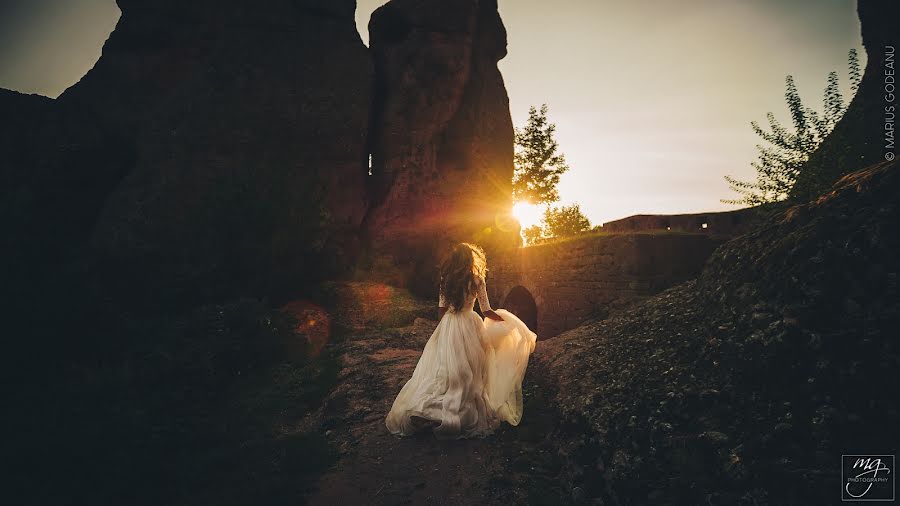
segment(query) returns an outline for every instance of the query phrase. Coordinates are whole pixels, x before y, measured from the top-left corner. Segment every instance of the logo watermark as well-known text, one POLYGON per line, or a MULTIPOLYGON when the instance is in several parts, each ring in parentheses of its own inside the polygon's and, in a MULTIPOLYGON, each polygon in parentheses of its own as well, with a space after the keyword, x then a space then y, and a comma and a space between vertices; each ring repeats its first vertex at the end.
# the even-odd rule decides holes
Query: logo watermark
POLYGON ((894 467, 894 455, 842 455, 842 486, 841 496, 843 502, 895 501, 894 467))
POLYGON ((896 107, 895 103, 896 99, 895 65, 895 47, 892 45, 886 45, 884 51, 884 58, 883 62, 884 70, 884 80, 883 87, 885 104, 884 109, 884 159, 892 162, 895 158, 895 123, 896 107))

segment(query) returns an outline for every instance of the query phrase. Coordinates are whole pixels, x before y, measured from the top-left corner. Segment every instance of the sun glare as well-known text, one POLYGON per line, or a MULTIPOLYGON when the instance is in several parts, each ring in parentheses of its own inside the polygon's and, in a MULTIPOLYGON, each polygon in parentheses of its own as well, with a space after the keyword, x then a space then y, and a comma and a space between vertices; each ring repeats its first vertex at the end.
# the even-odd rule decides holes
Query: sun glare
POLYGON ((519 222, 522 228, 523 229, 539 224, 542 218, 543 210, 541 207, 527 202, 518 202, 513 207, 512 213, 519 222))

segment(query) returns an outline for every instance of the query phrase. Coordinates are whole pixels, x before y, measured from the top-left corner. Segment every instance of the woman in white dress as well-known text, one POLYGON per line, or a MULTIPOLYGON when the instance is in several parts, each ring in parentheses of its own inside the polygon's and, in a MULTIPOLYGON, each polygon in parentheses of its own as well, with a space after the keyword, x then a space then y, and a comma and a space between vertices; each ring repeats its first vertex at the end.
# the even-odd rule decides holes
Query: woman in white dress
POLYGON ((440 321, 427 343, 411 377, 399 392, 385 421, 388 430, 394 434, 406 436, 431 427, 435 436, 442 439, 455 439, 490 435, 503 421, 518 426, 523 410, 521 386, 529 358, 534 349, 536 336, 519 318, 505 310, 491 310, 485 284, 486 262, 483 250, 475 245, 463 243, 454 247, 441 269, 439 304, 440 321), (485 317, 484 321, 473 309, 476 298, 485 317))

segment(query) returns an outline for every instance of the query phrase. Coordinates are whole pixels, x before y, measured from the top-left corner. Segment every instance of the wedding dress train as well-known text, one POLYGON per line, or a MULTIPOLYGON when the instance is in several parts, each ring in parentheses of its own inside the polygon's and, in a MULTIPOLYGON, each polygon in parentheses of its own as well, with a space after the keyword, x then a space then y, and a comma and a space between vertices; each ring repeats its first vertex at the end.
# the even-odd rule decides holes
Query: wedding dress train
MULTIPOLYGON (((523 414, 522 384, 529 357, 535 348, 536 336, 519 318, 507 311, 500 309, 494 311, 503 318, 502 322, 480 318, 473 308, 476 297, 483 312, 491 310, 483 280, 479 280, 477 293, 469 296, 462 310, 449 309, 443 316, 426 344, 412 376, 399 392, 384 422, 392 434, 410 435, 431 425, 436 438, 453 439, 484 436, 490 434, 504 421, 512 425, 518 425, 523 414)), ((440 307, 446 306, 441 295, 440 307)))

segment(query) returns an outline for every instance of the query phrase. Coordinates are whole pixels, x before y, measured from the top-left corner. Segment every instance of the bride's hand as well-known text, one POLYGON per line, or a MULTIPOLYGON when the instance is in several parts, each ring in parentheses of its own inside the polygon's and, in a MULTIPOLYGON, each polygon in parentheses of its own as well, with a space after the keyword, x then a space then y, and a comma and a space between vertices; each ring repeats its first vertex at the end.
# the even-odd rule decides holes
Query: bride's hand
POLYGON ((499 315, 492 310, 489 310, 484 313, 485 317, 486 317, 495 321, 504 321, 504 319, 499 315))

